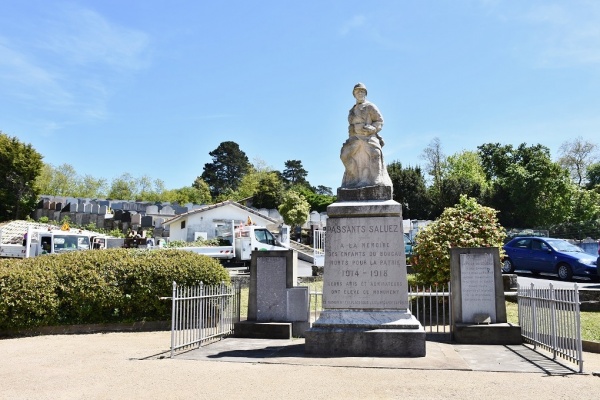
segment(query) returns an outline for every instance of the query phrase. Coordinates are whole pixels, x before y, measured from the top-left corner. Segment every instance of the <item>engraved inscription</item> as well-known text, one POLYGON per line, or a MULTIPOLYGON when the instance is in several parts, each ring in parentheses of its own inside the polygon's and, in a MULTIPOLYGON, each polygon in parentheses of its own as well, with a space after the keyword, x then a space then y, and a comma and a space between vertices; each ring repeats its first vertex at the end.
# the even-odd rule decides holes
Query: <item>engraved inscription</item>
POLYGON ((462 313, 463 321, 473 321, 474 314, 489 314, 492 322, 496 322, 496 307, 495 292, 494 265, 493 256, 490 254, 460 254, 461 287, 462 309, 462 313))
POLYGON ((406 269, 401 219, 393 217, 376 217, 372 218, 341 218, 328 220, 324 275, 324 308, 373 309, 408 309, 408 300, 406 282, 406 269))

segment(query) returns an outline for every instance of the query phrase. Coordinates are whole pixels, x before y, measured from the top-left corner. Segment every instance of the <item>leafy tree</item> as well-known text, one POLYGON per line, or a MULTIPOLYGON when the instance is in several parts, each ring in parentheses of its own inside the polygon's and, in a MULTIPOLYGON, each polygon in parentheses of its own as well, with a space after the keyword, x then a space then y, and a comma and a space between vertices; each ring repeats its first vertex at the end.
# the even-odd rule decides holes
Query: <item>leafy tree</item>
POLYGON ((483 168, 479 154, 477 152, 469 151, 463 151, 448 157, 447 156, 444 174, 444 178, 469 181, 485 190, 488 184, 485 172, 483 168))
POLYGON ((505 235, 505 231, 499 223, 496 215, 497 211, 491 208, 480 205, 475 199, 463 195, 455 206, 446 208, 439 218, 419 232, 416 239, 416 244, 413 249, 414 253, 413 266, 417 274, 417 280, 423 284, 443 284, 450 281, 450 256, 449 249, 459 247, 497 247, 501 249, 505 235))
POLYGON ((328 206, 334 202, 335 202, 336 198, 335 196, 326 195, 317 193, 310 188, 306 186, 302 185, 295 185, 289 189, 297 192, 301 194, 306 200, 310 204, 310 211, 325 212, 328 206))
POLYGON ((120 176, 113 179, 108 193, 108 198, 112 199, 131 200, 135 200, 137 196, 137 185, 135 179, 130 173, 125 173, 120 176))
POLYGON ((102 178, 95 178, 90 175, 85 175, 79 179, 77 193, 74 197, 95 198, 101 198, 105 197, 107 186, 106 180, 102 178))
POLYGON ((210 192, 210 189, 208 185, 201 177, 197 177, 194 182, 193 181, 192 187, 196 189, 200 192, 199 202, 196 204, 209 204, 213 201, 212 200, 210 192))
POLYGON ((136 200, 141 201, 149 201, 156 202, 161 200, 166 189, 163 181, 159 179, 152 180, 149 176, 144 175, 136 180, 137 192, 136 200))
POLYGON ((105 196, 107 187, 105 179, 98 179, 88 175, 80 176, 72 165, 64 163, 56 167, 50 164, 44 164, 40 175, 36 181, 36 185, 40 193, 44 195, 63 196, 93 198, 101 198, 105 196))
POLYGON ((289 160, 285 162, 285 168, 282 172, 282 176, 288 186, 303 185, 310 186, 306 178, 308 172, 303 168, 301 160, 289 160))
POLYGON ((437 187, 441 186, 441 182, 446 162, 446 157, 442 150, 441 142, 439 138, 435 137, 421 155, 421 158, 426 161, 425 171, 432 177, 432 186, 437 187))
POLYGON ((289 190, 284 193, 282 203, 278 209, 283 218, 285 223, 291 226, 300 226, 308 221, 310 210, 310 205, 302 195, 297 192, 292 190, 289 190))
POLYGON ((439 210, 437 211, 432 211, 432 216, 435 217, 444 208, 443 204, 444 200, 442 190, 443 173, 446 165, 446 157, 442 150, 441 141, 436 136, 420 156, 426 161, 425 170, 431 177, 431 184, 428 190, 428 196, 431 202, 432 210, 439 210))
POLYGON ((485 203, 490 206, 500 211, 499 217, 500 221, 504 226, 516 228, 535 228, 544 227, 566 221, 570 215, 572 187, 567 172, 556 163, 551 161, 548 148, 542 145, 528 146, 522 143, 517 149, 510 145, 504 145, 488 143, 477 147, 487 179, 491 181, 490 193, 486 195, 485 203))
POLYGON ((573 180, 577 185, 582 186, 584 185, 586 177, 586 171, 589 166, 598 160, 598 144, 587 141, 585 141, 580 136, 572 141, 567 141, 562 144, 559 149, 559 164, 564 168, 568 170, 573 180))
POLYGON ((258 190, 253 194, 253 206, 257 208, 265 208, 269 209, 278 208, 282 201, 284 188, 283 184, 276 173, 270 172, 260 178, 257 187, 258 190))
POLYGON ((600 193, 582 188, 577 185, 573 185, 571 201, 572 199, 572 208, 567 222, 573 222, 575 223, 595 220, 600 219, 600 193))
POLYGON ((208 184, 211 194, 215 198, 229 190, 233 191, 237 190, 243 176, 250 171, 251 165, 245 153, 241 151, 238 144, 232 141, 227 141, 221 143, 217 148, 209 153, 214 162, 205 164, 201 178, 208 184))
POLYGON ((35 206, 39 192, 35 184, 36 180, 39 175, 43 165, 41 154, 36 151, 30 144, 23 143, 15 137, 11 137, 5 134, 0 131, 0 221, 24 218, 32 212, 35 206))
POLYGON ((600 163, 595 163, 588 166, 586 173, 587 182, 586 189, 594 189, 600 193, 600 163))
POLYGON ((440 200, 432 209, 431 217, 435 218, 440 215, 444 210, 446 208, 458 203, 461 196, 465 195, 477 199, 481 199, 483 192, 481 183, 477 181, 474 181, 465 176, 450 176, 443 179, 440 190, 440 200))
POLYGON ((318 185, 315 190, 315 193, 319 195, 333 196, 334 195, 331 187, 329 187, 322 185, 318 185))
POLYGON ((402 205, 402 216, 406 219, 427 219, 429 216, 430 201, 428 197, 424 176, 419 166, 403 168, 401 162, 395 161, 386 166, 393 185, 393 199, 402 205))
POLYGON ((149 176, 145 175, 139 178, 135 178, 130 173, 125 173, 120 176, 113 179, 108 194, 108 198, 115 199, 145 201, 156 202, 161 201, 170 195, 166 189, 162 180, 158 179, 152 180, 149 176))
POLYGON ((600 219, 594 219, 596 220, 591 220, 568 222, 555 225, 549 227, 549 233, 551 237, 582 240, 588 237, 596 238, 600 237, 600 219))
POLYGON ((50 164, 44 164, 42 171, 36 182, 41 194, 59 196, 72 196, 76 190, 77 184, 77 174, 75 168, 69 164, 63 164, 57 167, 50 164))
POLYGON ((186 186, 178 189, 167 190, 163 192, 161 200, 171 202, 176 202, 181 205, 189 203, 198 204, 210 204, 211 200, 210 193, 207 185, 204 190, 198 189, 195 187, 190 186, 186 186))
POLYGON ((234 194, 233 200, 239 200, 255 196, 262 190, 260 181, 275 183, 268 176, 272 174, 276 175, 276 179, 280 181, 280 179, 264 161, 260 159, 255 159, 248 172, 243 176, 237 189, 234 194))

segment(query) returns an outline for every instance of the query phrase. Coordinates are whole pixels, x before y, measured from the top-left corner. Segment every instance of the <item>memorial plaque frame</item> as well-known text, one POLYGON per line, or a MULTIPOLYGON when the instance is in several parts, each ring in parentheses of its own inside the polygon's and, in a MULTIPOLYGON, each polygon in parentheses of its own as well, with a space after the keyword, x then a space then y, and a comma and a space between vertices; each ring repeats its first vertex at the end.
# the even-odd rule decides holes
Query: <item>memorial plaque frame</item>
POLYGON ((451 277, 453 313, 453 323, 475 323, 474 314, 482 314, 489 312, 491 323, 506 323, 507 319, 501 268, 498 248, 487 247, 483 248, 454 248, 450 249, 451 257, 451 277), (477 260, 482 261, 485 257, 489 260, 489 265, 477 264, 477 260), (463 294, 463 287, 471 292, 467 295, 463 294), (477 302, 482 306, 478 309, 473 303, 477 302), (475 289, 475 285, 480 285, 479 289, 475 289), (492 293, 488 293, 491 288, 492 293))

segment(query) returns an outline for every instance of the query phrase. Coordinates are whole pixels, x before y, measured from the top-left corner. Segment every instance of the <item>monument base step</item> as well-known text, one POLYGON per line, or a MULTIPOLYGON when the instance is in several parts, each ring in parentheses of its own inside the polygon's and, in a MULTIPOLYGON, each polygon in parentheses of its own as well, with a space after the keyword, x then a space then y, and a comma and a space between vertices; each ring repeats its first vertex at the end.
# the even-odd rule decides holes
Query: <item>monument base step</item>
POLYGON ((270 339, 290 339, 294 337, 304 337, 305 330, 309 329, 309 322, 269 322, 247 321, 241 321, 234 324, 234 337, 241 338, 270 339))
POLYGON ((521 327, 509 323, 483 324, 474 325, 470 324, 464 324, 456 323, 453 329, 453 341, 460 344, 472 344, 495 345, 507 345, 522 344, 521 327))
POLYGON ((343 356, 366 357, 424 357, 426 353, 426 335, 423 327, 416 329, 376 329, 370 330, 346 328, 345 329, 335 328, 314 327, 305 332, 305 353, 310 355, 337 357, 343 356))

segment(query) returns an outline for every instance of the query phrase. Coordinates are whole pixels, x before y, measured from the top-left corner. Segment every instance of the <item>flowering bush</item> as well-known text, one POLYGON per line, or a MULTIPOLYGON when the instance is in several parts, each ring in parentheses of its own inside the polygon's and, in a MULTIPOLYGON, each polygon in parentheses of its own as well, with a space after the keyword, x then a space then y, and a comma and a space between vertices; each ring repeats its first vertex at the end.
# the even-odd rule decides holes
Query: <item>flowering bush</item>
POLYGON ((475 199, 462 195, 458 204, 450 208, 446 208, 439 218, 417 234, 414 250, 413 267, 417 275, 417 280, 422 284, 441 284, 450 281, 450 248, 459 247, 463 248, 482 247, 498 247, 501 251, 505 234, 504 228, 498 223, 496 210, 478 204, 475 199))

